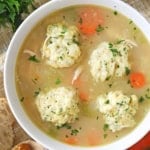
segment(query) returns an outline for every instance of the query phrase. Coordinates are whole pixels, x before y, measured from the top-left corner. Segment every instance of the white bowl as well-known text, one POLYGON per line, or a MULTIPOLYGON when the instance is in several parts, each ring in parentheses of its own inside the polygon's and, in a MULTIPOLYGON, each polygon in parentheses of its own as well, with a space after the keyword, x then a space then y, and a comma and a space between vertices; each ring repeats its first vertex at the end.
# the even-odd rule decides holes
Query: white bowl
POLYGON ((34 139, 45 147, 51 150, 79 150, 77 149, 86 150, 107 150, 111 149, 116 150, 122 150, 127 148, 134 144, 142 138, 150 129, 149 122, 150 124, 150 113, 148 113, 144 119, 136 129, 132 132, 126 136, 110 144, 103 146, 92 147, 88 147, 70 146, 62 143, 50 137, 43 132, 32 122, 23 109, 18 99, 18 98, 15 85, 15 68, 17 56, 17 54, 25 38, 33 27, 43 18, 54 11, 65 7, 68 6, 83 4, 92 4, 105 6, 114 9, 123 14, 134 21, 134 22, 141 30, 145 35, 150 42, 150 26, 146 20, 134 9, 120 0, 54 0, 50 2, 49 2, 38 9, 27 18, 19 28, 16 32, 12 39, 7 52, 5 64, 4 69, 4 84, 5 90, 9 105, 10 105, 11 109, 17 120, 24 130, 34 139))

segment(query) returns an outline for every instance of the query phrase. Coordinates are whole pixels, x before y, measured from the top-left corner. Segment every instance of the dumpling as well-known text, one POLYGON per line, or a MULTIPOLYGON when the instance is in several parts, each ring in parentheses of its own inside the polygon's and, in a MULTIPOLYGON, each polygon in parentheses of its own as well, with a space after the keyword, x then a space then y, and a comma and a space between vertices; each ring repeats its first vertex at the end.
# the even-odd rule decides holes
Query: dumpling
POLYGON ((127 96, 125 95, 120 91, 116 91, 114 92, 110 92, 107 94, 102 95, 98 96, 97 101, 98 110, 102 113, 106 124, 110 127, 108 128, 113 131, 113 132, 118 131, 124 128, 131 127, 135 125, 135 122, 134 117, 138 109, 138 99, 136 95, 127 96))
POLYGON ((77 94, 75 89, 71 88, 62 87, 58 87, 58 88, 53 89, 46 93, 42 93, 42 92, 37 96, 36 101, 36 105, 40 113, 42 120, 46 121, 51 122, 56 126, 60 126, 66 123, 70 123, 74 122, 76 118, 78 118, 79 109, 78 107, 78 103, 79 103, 77 94))
POLYGON ((92 53, 89 60, 90 70, 91 73, 96 82, 101 81, 99 80, 103 81, 107 80, 107 79, 112 77, 113 75, 119 77, 123 76, 126 72, 127 74, 131 68, 130 64, 128 60, 129 50, 134 46, 136 46, 136 44, 129 40, 121 40, 121 41, 114 43, 104 42, 99 45, 92 53))
POLYGON ((69 26, 62 24, 51 24, 53 25, 49 25, 47 29, 47 36, 44 42, 43 46, 41 50, 43 60, 44 58, 46 62, 46 63, 55 68, 60 68, 69 67, 73 65, 77 60, 79 57, 81 53, 79 45, 79 36, 78 29, 74 26, 69 26))

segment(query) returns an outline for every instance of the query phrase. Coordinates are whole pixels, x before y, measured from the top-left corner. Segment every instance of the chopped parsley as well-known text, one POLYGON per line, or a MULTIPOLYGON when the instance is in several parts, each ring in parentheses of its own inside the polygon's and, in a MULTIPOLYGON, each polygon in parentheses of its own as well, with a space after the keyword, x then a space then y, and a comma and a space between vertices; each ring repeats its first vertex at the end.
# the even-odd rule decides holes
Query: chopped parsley
POLYGON ((34 92, 34 96, 38 96, 41 90, 40 87, 38 90, 34 92))
POLYGON ((57 85, 61 83, 61 81, 58 77, 55 82, 56 86, 57 85))
POLYGON ((64 136, 67 138, 70 136, 66 135, 64 136))
POLYGON ((112 86, 112 84, 107 85, 111 88, 112 86))
POLYGON ((41 62, 36 58, 36 55, 32 55, 34 56, 31 56, 27 59, 30 61, 32 61, 37 63, 41 62))
POLYGON ((64 24, 61 34, 65 34, 67 32, 67 28, 64 24))
POLYGON ((0 0, 0 26, 3 25, 5 26, 6 23, 10 23, 13 29, 13 31, 15 31, 19 25, 20 25, 23 20, 22 14, 24 13, 28 15, 30 12, 30 10, 34 10, 35 8, 34 3, 33 5, 33 0, 0 0))
POLYGON ((97 29, 96 27, 96 32, 100 32, 104 30, 104 29, 105 28, 100 25, 98 25, 97 29))
POLYGON ((130 80, 129 81, 128 79, 127 84, 130 84, 130 80))
POLYGON ((150 99, 150 96, 147 94, 145 94, 145 97, 148 99, 150 99))
POLYGON ((116 11, 112 12, 115 14, 113 15, 118 15, 118 12, 116 11))
POLYGON ((106 79, 107 82, 111 77, 109 75, 106 79))
POLYGON ((72 128, 71 125, 67 124, 64 124, 63 128, 64 127, 67 129, 71 129, 72 128))
POLYGON ((63 60, 63 56, 60 56, 59 59, 63 60))
POLYGON ((119 44, 123 42, 125 40, 118 40, 118 42, 117 40, 115 44, 119 44))
POLYGON ((110 101, 108 99, 105 103, 105 104, 109 104, 110 101))
POLYGON ((130 69, 127 67, 125 67, 125 71, 126 75, 129 75, 130 73, 130 69))
POLYGON ((74 37, 72 42, 78 45, 80 45, 80 44, 74 37))
MULTIPOLYGON (((56 126, 57 129, 66 128, 68 130, 70 130, 70 135, 71 135, 74 136, 72 135, 76 136, 82 128, 83 127, 79 127, 79 129, 73 129, 72 126, 66 123, 66 124, 61 125, 63 126, 56 126)), ((68 134, 67 137, 69 137, 68 134)))
POLYGON ((99 116, 97 116, 96 119, 97 121, 99 118, 99 116))
POLYGON ((65 19, 66 19, 66 16, 63 15, 62 18, 65 19))
POLYGON ((104 124, 103 129, 105 131, 107 131, 109 129, 109 125, 108 124, 104 124))
POLYGON ((20 100, 22 103, 24 101, 24 97, 23 96, 20 100))
POLYGON ((75 136, 79 133, 79 130, 75 129, 72 129, 70 134, 72 135, 76 135, 75 136))
POLYGON ((141 96, 138 101, 140 103, 141 103, 145 100, 143 96, 141 96))
POLYGON ((105 134, 103 135, 104 139, 108 137, 107 136, 109 135, 105 134))
POLYGON ((62 128, 71 129, 72 127, 72 126, 66 123, 66 124, 61 125, 63 126, 58 126, 55 128, 59 129, 62 128))
POLYGON ((79 21, 80 24, 84 23, 83 22, 82 18, 80 18, 79 21))
POLYGON ((111 43, 109 43, 109 48, 112 48, 113 46, 113 44, 111 43))
POLYGON ((117 56, 119 53, 117 49, 115 48, 110 48, 111 53, 112 51, 113 56, 117 56))
POLYGON ((75 117, 75 120, 79 120, 78 116, 76 119, 75 117))
POLYGON ((129 24, 132 24, 134 22, 131 20, 130 19, 129 24))

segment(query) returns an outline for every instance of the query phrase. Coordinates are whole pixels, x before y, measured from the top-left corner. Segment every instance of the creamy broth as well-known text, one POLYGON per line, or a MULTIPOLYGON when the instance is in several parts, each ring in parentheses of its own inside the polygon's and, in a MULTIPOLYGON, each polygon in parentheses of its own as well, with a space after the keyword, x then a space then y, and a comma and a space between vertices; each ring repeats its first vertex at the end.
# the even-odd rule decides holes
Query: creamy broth
POLYGON ((145 95, 150 87, 150 72, 149 67, 150 59, 150 44, 142 33, 132 21, 114 10, 109 9, 102 7, 98 7, 100 10, 104 18, 103 31, 95 33, 94 35, 87 36, 81 33, 79 38, 81 51, 81 55, 76 64, 70 67, 62 69, 55 69, 44 63, 44 62, 41 58, 40 50, 45 39, 47 25, 55 23, 66 22, 70 25, 77 25, 80 19, 78 13, 85 7, 97 7, 95 6, 76 6, 72 7, 68 7, 53 13, 46 17, 35 26, 29 34, 23 44, 18 55, 16 66, 16 88, 23 107, 26 112, 31 119, 42 131, 60 141, 64 142, 67 137, 75 137, 76 143, 78 145, 84 146, 101 145, 110 143, 130 133, 141 121, 149 110, 150 106, 150 100, 145 98, 144 102, 140 102, 138 110, 135 116, 136 124, 133 128, 125 128, 120 131, 114 132, 104 128, 104 121, 102 115, 97 110, 95 104, 96 97, 101 94, 111 91, 119 90, 128 95, 134 94, 140 97, 145 95), (138 45, 132 49, 129 59, 132 68, 130 73, 138 71, 143 73, 146 79, 146 83, 144 87, 140 88, 132 88, 129 82, 129 76, 119 77, 121 78, 114 77, 108 81, 96 83, 91 76, 88 63, 89 57, 93 49, 95 49, 98 44, 104 41, 115 41, 120 39, 129 39, 135 42, 138 45), (41 90, 46 92, 56 87, 65 86, 72 86, 71 82, 75 71, 78 66, 83 66, 83 71, 80 77, 82 83, 79 88, 89 94, 89 99, 85 101, 81 101, 79 106, 80 110, 79 117, 75 122, 66 126, 60 128, 54 127, 51 123, 43 121, 40 116, 35 103, 36 96, 41 90), (28 60, 29 56, 28 54, 24 53, 24 50, 32 50, 40 61, 41 62, 37 63, 28 60), (90 138, 93 133, 96 137, 95 141, 90 138))

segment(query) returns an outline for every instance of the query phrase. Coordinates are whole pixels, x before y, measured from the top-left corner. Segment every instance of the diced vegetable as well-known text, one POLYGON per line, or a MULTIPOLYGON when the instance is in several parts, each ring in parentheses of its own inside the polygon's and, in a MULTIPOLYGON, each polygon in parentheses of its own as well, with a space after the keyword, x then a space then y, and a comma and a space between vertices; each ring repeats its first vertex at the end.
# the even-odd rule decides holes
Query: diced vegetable
POLYGON ((78 142, 78 141, 77 137, 72 136, 70 137, 65 137, 64 141, 66 141, 64 142, 72 145, 76 145, 78 142))
POLYGON ((88 93, 82 92, 84 91, 79 91, 79 96, 80 100, 85 101, 87 101, 89 98, 88 93))
POLYGON ((82 89, 82 86, 83 82, 82 82, 80 77, 79 77, 73 82, 73 86, 76 88, 78 88, 78 92, 80 100, 83 101, 87 101, 89 99, 89 95, 86 91, 82 89))
POLYGON ((143 73, 139 72, 134 72, 136 73, 131 73, 130 76, 130 83, 132 87, 136 88, 140 88, 144 86, 145 84, 145 77, 143 73))
POLYGON ((39 59, 37 59, 36 55, 32 55, 34 56, 31 56, 27 59, 30 61, 34 61, 32 62, 39 63, 40 62, 39 59))
POLYGON ((87 136, 89 145, 93 146, 96 145, 100 144, 101 138, 99 132, 95 130, 92 130, 90 133, 89 132, 87 136))
POLYGON ((104 23, 104 20, 102 16, 101 11, 97 8, 93 8, 89 7, 84 9, 83 9, 80 14, 80 17, 79 28, 83 34, 91 35, 95 33, 98 27, 104 23))

